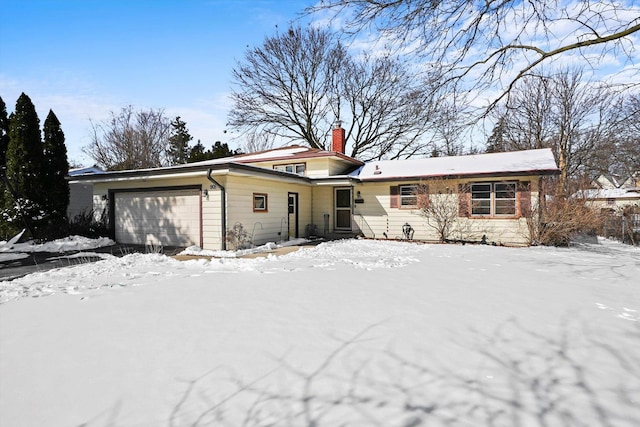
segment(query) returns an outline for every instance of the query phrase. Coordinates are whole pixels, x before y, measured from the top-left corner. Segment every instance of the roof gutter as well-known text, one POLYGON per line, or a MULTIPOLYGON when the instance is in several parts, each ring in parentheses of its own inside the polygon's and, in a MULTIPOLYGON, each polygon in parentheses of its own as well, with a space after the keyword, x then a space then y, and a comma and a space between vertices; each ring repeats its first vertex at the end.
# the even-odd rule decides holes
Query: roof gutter
POLYGON ((214 184, 213 185, 221 190, 221 223, 222 231, 221 229, 222 243, 222 250, 227 250, 226 237, 226 230, 227 226, 226 221, 226 191, 225 187, 218 182, 211 176, 213 169, 209 168, 207 171, 207 179, 214 184))

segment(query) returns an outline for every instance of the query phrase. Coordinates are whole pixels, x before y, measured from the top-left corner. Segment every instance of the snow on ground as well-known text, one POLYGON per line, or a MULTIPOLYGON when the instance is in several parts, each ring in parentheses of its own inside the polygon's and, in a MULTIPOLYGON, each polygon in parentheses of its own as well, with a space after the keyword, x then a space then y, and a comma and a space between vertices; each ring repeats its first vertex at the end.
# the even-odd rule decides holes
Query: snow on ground
POLYGON ((263 245, 235 251, 225 250, 205 250, 197 246, 192 246, 187 248, 180 253, 180 255, 191 255, 222 258, 234 258, 241 257, 246 255, 267 252, 277 248, 301 245, 310 241, 306 239, 300 238, 298 239, 293 239, 286 241, 281 241, 277 243, 269 242, 263 245))
POLYGON ((66 252, 78 250, 87 250, 116 244, 113 240, 105 237, 96 239, 92 239, 81 236, 69 236, 69 237, 41 244, 37 244, 32 241, 21 243, 17 243, 4 241, 0 241, 0 262, 28 256, 27 253, 42 252, 66 252))
POLYGON ((326 243, 281 256, 251 259, 227 258, 181 262, 158 254, 136 254, 29 275, 0 285, 0 409, 0 426, 182 426, 186 425, 247 426, 542 426, 636 426, 640 417, 640 250, 609 241, 566 248, 513 248, 351 240, 326 243))

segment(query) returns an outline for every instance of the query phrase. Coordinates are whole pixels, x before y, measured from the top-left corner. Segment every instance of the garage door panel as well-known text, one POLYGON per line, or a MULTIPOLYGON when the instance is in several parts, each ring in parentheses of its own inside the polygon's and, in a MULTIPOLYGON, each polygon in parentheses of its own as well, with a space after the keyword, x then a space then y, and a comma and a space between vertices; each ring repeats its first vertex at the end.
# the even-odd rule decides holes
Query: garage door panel
POLYGON ((122 243, 139 244, 161 244, 165 246, 186 246, 200 244, 200 196, 198 190, 172 190, 170 191, 133 192, 115 193, 115 216, 116 240, 122 243))

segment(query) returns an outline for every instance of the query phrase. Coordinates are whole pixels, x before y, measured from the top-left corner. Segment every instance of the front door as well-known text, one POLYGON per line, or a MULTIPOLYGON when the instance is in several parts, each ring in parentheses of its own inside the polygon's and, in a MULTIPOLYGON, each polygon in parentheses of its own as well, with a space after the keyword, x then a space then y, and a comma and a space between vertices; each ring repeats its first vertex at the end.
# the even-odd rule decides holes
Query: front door
POLYGON ((291 238, 299 238, 298 225, 298 193, 293 193, 289 192, 288 195, 288 236, 291 238))
POLYGON ((352 191, 351 187, 346 187, 344 188, 335 188, 334 201, 335 199, 335 216, 334 214, 335 221, 334 228, 337 230, 351 230, 352 206, 352 191))

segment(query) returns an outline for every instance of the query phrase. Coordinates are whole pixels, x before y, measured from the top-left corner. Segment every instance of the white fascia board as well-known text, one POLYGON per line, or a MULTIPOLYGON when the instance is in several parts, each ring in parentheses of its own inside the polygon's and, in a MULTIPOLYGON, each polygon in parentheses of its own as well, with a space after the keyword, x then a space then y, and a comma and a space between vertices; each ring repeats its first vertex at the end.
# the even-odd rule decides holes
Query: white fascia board
POLYGON ((336 175, 336 176, 317 178, 312 178, 312 184, 318 186, 337 186, 335 185, 346 186, 353 185, 360 182, 353 177, 344 175, 336 175))
MULTIPOLYGON (((123 177, 118 177, 116 176, 107 178, 103 176, 96 176, 96 179, 86 179, 75 181, 69 181, 72 182, 93 183, 120 182, 163 179, 197 177, 202 176, 206 178, 207 171, 193 171, 195 172, 166 174, 148 175, 142 175, 123 177)), ((222 170, 216 170, 216 172, 220 172, 222 170)))

